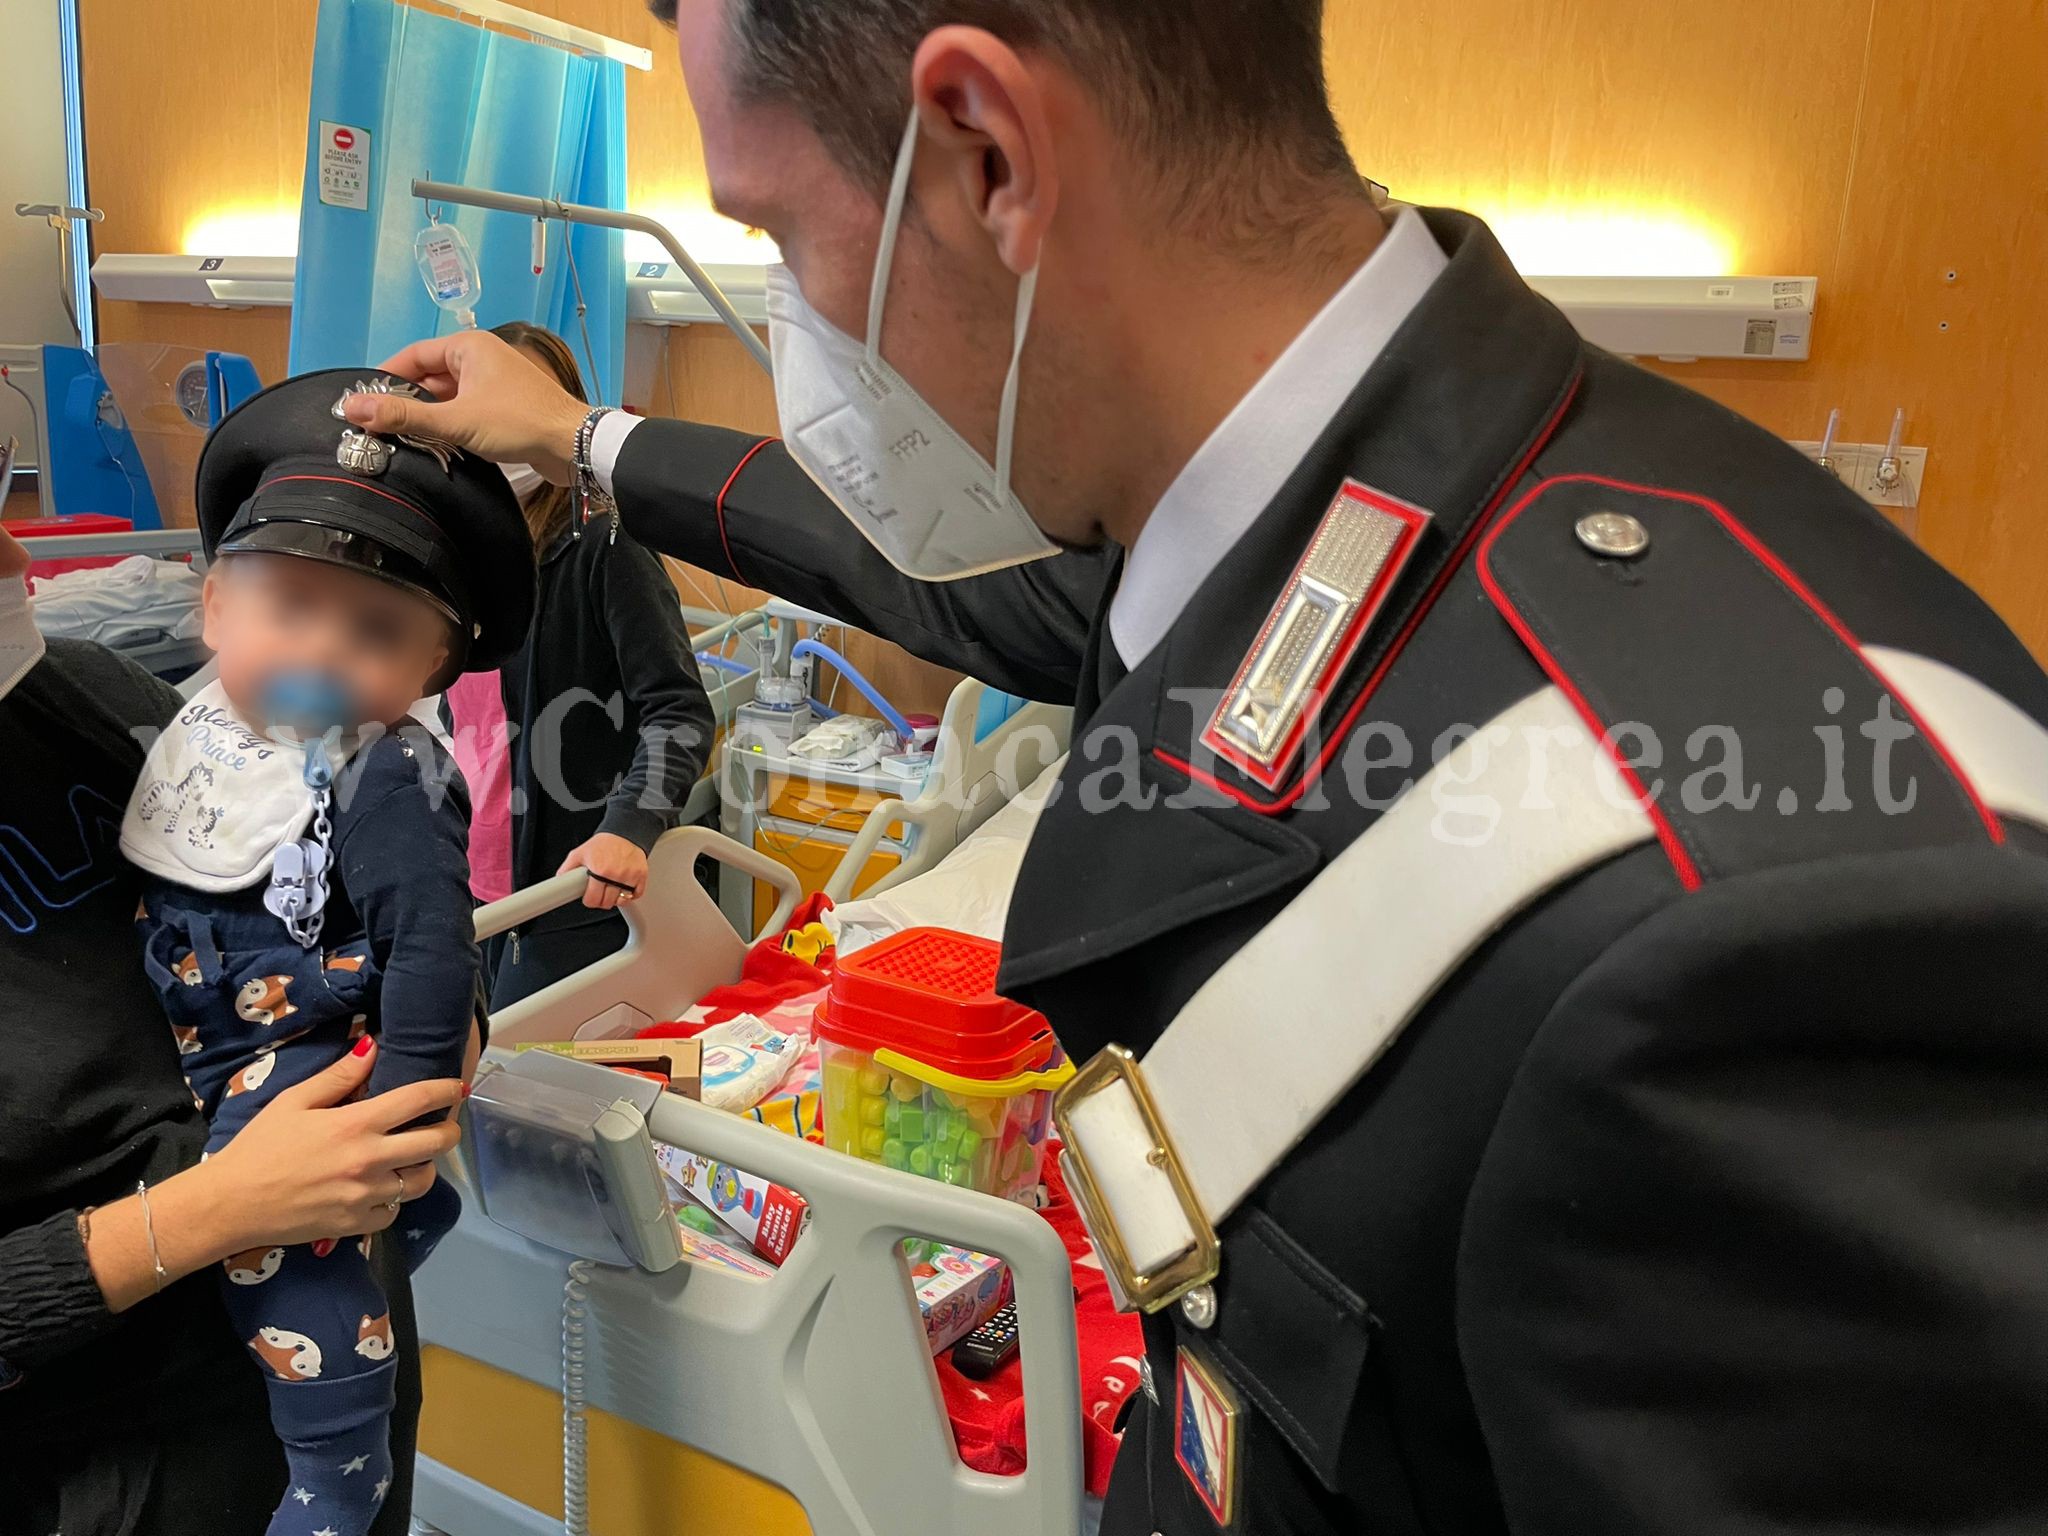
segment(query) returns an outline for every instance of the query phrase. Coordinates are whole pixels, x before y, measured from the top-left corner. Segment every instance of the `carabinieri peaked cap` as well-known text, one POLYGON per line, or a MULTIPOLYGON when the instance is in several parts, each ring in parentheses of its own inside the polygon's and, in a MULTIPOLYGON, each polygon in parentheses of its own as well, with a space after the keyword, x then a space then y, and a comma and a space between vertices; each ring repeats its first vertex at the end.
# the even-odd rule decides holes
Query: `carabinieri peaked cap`
POLYGON ((521 508, 503 472, 492 463, 432 437, 375 435, 346 421, 340 407, 349 393, 391 393, 432 400, 418 385, 376 369, 337 369, 305 374, 281 382, 252 397, 218 425, 203 450, 197 473, 197 510, 206 554, 275 553, 342 566, 417 592, 447 614, 463 642, 443 684, 458 671, 488 671, 508 660, 524 640, 535 606, 536 564, 521 508))

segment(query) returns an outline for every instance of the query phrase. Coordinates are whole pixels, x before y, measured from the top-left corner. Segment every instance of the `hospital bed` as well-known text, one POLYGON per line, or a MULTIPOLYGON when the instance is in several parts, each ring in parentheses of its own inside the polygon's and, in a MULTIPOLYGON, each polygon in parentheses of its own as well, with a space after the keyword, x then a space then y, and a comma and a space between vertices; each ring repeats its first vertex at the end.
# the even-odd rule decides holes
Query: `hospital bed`
MULTIPOLYGON (((940 720, 928 767, 919 780, 905 780, 883 768, 842 769, 754 750, 721 752, 722 828, 734 840, 796 870, 807 894, 821 889, 837 903, 886 891, 940 866, 959 845, 1067 753, 1072 710, 1024 700, 969 678, 954 686, 940 720)), ((737 926, 770 932, 767 894, 740 877, 724 883, 724 908, 737 926)))
POLYGON ((39 537, 27 541, 30 553, 37 562, 90 562, 94 568, 77 569, 36 584, 36 621, 44 634, 92 641, 117 651, 150 672, 174 681, 187 677, 211 659, 201 640, 197 570, 203 567, 197 530, 171 529, 39 537))
POLYGON ((896 831, 904 851, 893 869, 863 888, 863 895, 876 896, 938 867, 968 837, 1067 754, 1073 710, 1017 699, 970 678, 955 686, 944 711, 930 769, 915 795, 885 799, 870 810, 824 889, 835 903, 846 901, 883 838, 896 831))
MULTIPOLYGON (((781 1270, 765 1281, 688 1262, 659 1275, 622 1267, 596 1270, 583 1288, 591 1528, 612 1536, 729 1531, 756 1536, 886 1536, 915 1531, 972 1531, 977 1536, 1072 1536, 1081 1521, 1080 1393, 1069 1256, 1052 1229, 1030 1209, 838 1155, 741 1118, 664 1094, 647 1119, 652 1137, 790 1186, 811 1201, 813 1222, 781 1270), (910 1237, 938 1239, 1004 1258, 1013 1273, 1021 1329, 1029 1469, 1013 1479, 968 1471, 958 1460, 899 1246, 910 1237)), ((559 1531, 566 1257, 482 1216, 474 1184, 461 1171, 466 1213, 416 1280, 427 1395, 416 1498, 418 1519, 453 1536, 559 1531)), ((746 946, 696 879, 696 864, 707 857, 775 888, 777 924, 793 910, 799 889, 788 869, 705 828, 682 828, 657 844, 645 897, 625 909, 631 936, 623 951, 495 1016, 489 1063, 502 1066, 518 1043, 630 1034, 738 978, 746 946)), ((574 872, 481 911, 477 931, 488 937, 580 897, 584 880, 574 872)))

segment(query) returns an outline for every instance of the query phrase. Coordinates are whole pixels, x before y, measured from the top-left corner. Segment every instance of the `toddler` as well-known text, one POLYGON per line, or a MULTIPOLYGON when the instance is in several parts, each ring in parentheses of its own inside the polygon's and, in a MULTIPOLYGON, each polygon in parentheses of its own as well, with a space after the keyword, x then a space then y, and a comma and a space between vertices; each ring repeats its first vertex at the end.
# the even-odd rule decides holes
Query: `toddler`
MULTIPOLYGON (((205 635, 220 670, 154 744, 123 819, 122 850, 146 875, 138 926, 195 1102, 212 1126, 209 1151, 226 1144, 271 1098, 376 1036, 379 1053, 367 1092, 460 1075, 479 995, 466 851, 468 811, 451 759, 409 712, 466 670, 494 668, 521 643, 533 605, 534 561, 517 502, 499 470, 428 439, 382 439, 348 426, 338 411, 346 392, 415 390, 401 379, 350 371, 302 375, 254 397, 219 426, 199 463, 198 510, 210 566, 203 594, 205 635)), ((236 1254, 220 1276, 229 1316, 262 1367, 289 1466, 288 1490, 268 1529, 272 1536, 362 1536, 390 1486, 389 1426, 397 1365, 388 1307, 371 1265, 371 1236, 342 1234, 303 1247, 236 1254)), ((459 1213, 454 1190, 439 1181, 423 1193, 392 1189, 393 1239, 416 1268, 459 1213)))

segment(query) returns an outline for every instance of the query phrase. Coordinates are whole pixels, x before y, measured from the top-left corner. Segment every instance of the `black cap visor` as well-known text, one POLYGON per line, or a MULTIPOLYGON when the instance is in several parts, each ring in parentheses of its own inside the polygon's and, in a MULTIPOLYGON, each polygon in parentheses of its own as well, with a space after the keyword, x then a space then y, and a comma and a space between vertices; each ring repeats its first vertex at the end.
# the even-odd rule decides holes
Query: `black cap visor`
POLYGON ((432 519, 411 504, 379 492, 380 504, 372 511, 351 504, 366 488, 338 481, 339 494, 328 494, 321 488, 330 483, 310 476, 267 481, 238 511, 216 546, 215 554, 276 553, 312 559, 369 575, 412 591, 430 601, 450 619, 466 643, 474 627, 474 612, 458 554, 432 519))

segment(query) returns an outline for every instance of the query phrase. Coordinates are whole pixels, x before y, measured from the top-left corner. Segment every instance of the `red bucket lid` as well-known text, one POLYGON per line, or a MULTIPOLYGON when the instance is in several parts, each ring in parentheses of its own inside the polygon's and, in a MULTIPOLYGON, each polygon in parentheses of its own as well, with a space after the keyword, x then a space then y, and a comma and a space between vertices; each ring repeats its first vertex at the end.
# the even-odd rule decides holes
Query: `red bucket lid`
POLYGON ((1004 998, 994 990, 1002 948, 992 941, 939 928, 912 928, 837 961, 828 994, 815 1011, 819 1034, 830 1042, 869 1051, 888 1049, 957 1076, 998 1082, 1045 1065, 1057 1046, 1044 1015, 1004 998))

